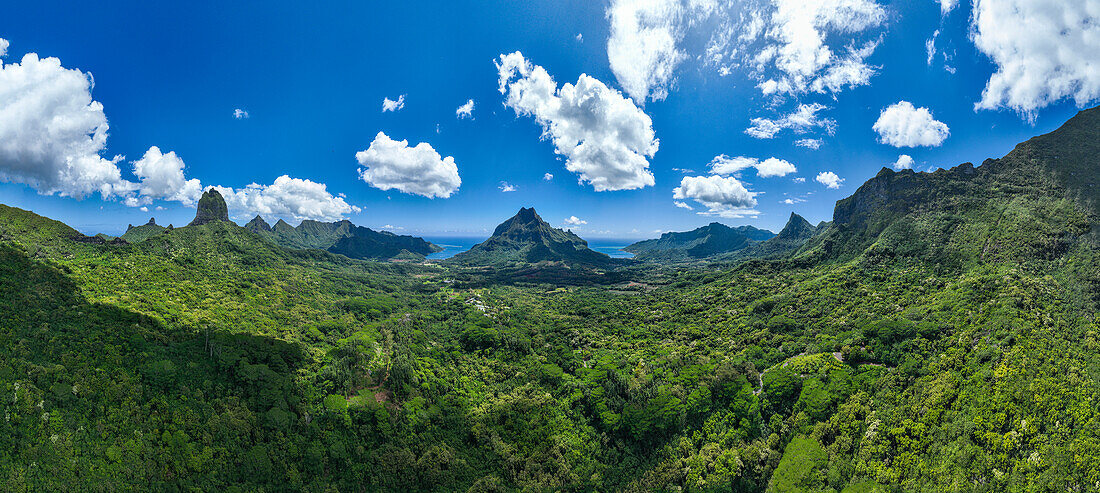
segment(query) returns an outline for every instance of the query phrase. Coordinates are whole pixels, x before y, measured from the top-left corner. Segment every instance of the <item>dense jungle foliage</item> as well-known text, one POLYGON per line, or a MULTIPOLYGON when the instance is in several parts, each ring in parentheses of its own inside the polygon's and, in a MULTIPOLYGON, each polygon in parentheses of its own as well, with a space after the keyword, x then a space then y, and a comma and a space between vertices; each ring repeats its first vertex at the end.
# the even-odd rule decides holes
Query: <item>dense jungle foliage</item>
MULTIPOLYGON (((1089 109, 1056 133, 1031 140, 1000 160, 929 173, 884 171, 838 205, 833 219, 790 256, 685 267, 633 266, 569 277, 536 276, 537 266, 512 272, 506 283, 490 269, 445 263, 362 262, 319 250, 286 250, 232 223, 216 222, 166 231, 137 244, 76 241, 83 236, 61 223, 0 205, 0 483, 9 491, 404 491, 620 490, 757 491, 1088 491, 1100 489, 1100 326, 1096 318, 1100 279, 1096 200, 1085 183, 1099 175, 1100 112, 1089 109), (1094 165, 1061 166, 1067 155, 1094 165)), ((551 264, 552 272, 583 269, 551 264)))

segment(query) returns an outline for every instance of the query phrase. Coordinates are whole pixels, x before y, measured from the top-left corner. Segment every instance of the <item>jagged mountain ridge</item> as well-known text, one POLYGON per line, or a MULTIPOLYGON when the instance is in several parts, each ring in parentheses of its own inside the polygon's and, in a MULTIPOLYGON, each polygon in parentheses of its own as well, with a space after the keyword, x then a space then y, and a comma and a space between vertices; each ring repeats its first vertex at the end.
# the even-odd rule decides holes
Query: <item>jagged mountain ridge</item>
POLYGON ((280 219, 272 228, 261 216, 257 216, 246 224, 245 228, 276 244, 289 248, 306 249, 320 249, 359 259, 381 259, 398 257, 409 259, 416 259, 441 250, 441 248, 418 237, 394 234, 355 225, 347 220, 328 222, 304 220, 296 228, 280 219))
POLYGON ((705 226, 686 232, 670 232, 662 234, 660 238, 640 241, 628 246, 623 250, 635 254, 637 260, 674 260, 697 259, 738 251, 774 237, 775 233, 750 226, 731 227, 717 222, 713 222, 705 226))
POLYGON ((130 243, 138 243, 156 235, 168 229, 155 223, 155 218, 150 218, 149 222, 138 226, 128 225, 127 230, 120 238, 130 243))

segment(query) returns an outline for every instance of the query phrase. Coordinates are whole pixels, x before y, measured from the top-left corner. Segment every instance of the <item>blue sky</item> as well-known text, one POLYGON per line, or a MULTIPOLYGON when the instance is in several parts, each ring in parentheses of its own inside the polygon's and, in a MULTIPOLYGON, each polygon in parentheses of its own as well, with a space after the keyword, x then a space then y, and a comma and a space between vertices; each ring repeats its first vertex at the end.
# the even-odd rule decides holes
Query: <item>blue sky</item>
MULTIPOLYGON (((186 179, 240 190, 252 182, 267 186, 283 175, 325 186, 341 214, 357 224, 412 234, 483 235, 522 206, 533 206, 554 226, 568 226, 588 237, 643 238, 667 230, 687 230, 716 220, 732 225, 749 224, 778 231, 793 210, 813 222, 830 219, 834 203, 906 153, 917 171, 1004 155, 1018 142, 1053 129, 1096 98, 1096 78, 1075 59, 1056 59, 1051 67, 1027 61, 1036 48, 989 36, 983 49, 974 46, 979 14, 1013 29, 1001 10, 980 11, 965 1, 946 13, 940 2, 850 0, 874 15, 865 28, 846 33, 843 19, 818 19, 822 36, 838 59, 848 48, 873 43, 873 51, 860 61, 873 72, 863 83, 833 91, 765 95, 758 85, 786 74, 774 63, 755 68, 751 60, 767 47, 793 42, 766 38, 738 47, 724 76, 706 57, 706 48, 723 28, 722 19, 740 19, 757 7, 769 29, 779 24, 779 0, 697 8, 694 1, 651 0, 672 5, 673 14, 655 7, 643 24, 672 33, 675 64, 646 65, 645 52, 620 67, 668 69, 671 76, 654 84, 664 99, 629 93, 632 74, 613 70, 608 48, 612 22, 638 0, 636 1, 327 2, 324 8, 303 8, 299 2, 264 2, 240 6, 219 2, 13 2, 0 17, 0 37, 10 43, 3 61, 8 71, 28 53, 59 59, 62 67, 92 74, 91 98, 100 103, 110 129, 101 157, 126 156, 115 164, 125 183, 139 183, 132 165, 153 145, 185 162, 186 179), (571 121, 528 105, 521 115, 500 91, 499 56, 519 51, 531 68, 543 67, 556 84, 577 84, 582 73, 605 85, 622 118, 648 117, 659 148, 644 159, 654 184, 603 192, 565 167, 576 155, 555 153, 556 143, 542 137, 544 123, 590 136, 608 126, 585 115, 571 121), (356 153, 368 149, 379 133, 413 146, 424 141, 443 158, 452 157, 462 184, 443 198, 400 191, 425 189, 407 184, 386 191, 361 180, 356 153), (750 168, 722 175, 720 201, 683 183, 685 177, 709 180, 708 163, 719 156, 785 160, 798 170, 771 177, 750 168), (893 141, 923 142, 918 147, 896 147, 873 128, 884 109, 903 101, 927 110, 949 132, 914 133, 910 124, 893 141), (823 105, 814 117, 833 122, 760 139, 745 133, 753 118, 781 119, 803 105, 823 105), (1025 74, 1003 82, 1018 95, 975 110, 991 77, 1012 61, 1004 53, 1017 54, 1025 74), (1082 74, 1069 95, 1043 81, 1043 70, 1082 74), (405 95, 403 108, 383 113, 382 100, 405 95), (844 180, 831 189, 814 178, 827 171, 844 180), (457 118, 456 108, 473 99, 472 118, 457 118), (800 139, 821 139, 817 150, 794 145, 800 139), (927 42, 936 30, 934 62, 928 63, 927 42), (239 107, 249 118, 233 117, 239 107), (585 223, 564 224, 572 216, 585 223), (516 189, 502 192, 502 181, 516 189)), ((165 193, 132 190, 107 197, 89 192, 81 200, 35 180, 19 148, 0 153, 0 203, 26 208, 67 223, 84 232, 122 233, 127 223, 187 223, 194 207, 165 193)), ((13 136, 8 146, 34 148, 36 138, 3 133, 3 118, 23 124, 1 108, 23 95, 0 88, 0 136, 13 136)), ((284 217, 293 222, 311 214, 275 203, 269 221, 284 217)), ((627 49, 647 43, 644 33, 620 33, 627 49)), ((243 201, 230 212, 245 222, 254 212, 243 201)), ((1054 26, 1054 43, 1068 29, 1054 26)), ((1067 27, 1096 30, 1097 22, 1067 27)), ((988 0, 993 2, 1029 4, 1029 0, 988 0)))

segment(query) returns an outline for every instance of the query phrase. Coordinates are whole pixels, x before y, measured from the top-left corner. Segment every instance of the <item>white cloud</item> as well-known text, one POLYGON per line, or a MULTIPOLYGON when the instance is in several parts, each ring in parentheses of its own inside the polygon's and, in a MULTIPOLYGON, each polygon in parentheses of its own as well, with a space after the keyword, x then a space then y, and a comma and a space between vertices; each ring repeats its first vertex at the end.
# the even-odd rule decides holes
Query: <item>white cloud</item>
POLYGON ((958 0, 937 0, 941 7, 941 15, 945 16, 953 10, 958 4, 958 0))
POLYGON ((459 119, 468 118, 472 118, 472 113, 474 109, 475 103, 473 99, 469 99, 467 102, 456 109, 456 117, 459 119))
POLYGON ((829 171, 819 173, 814 180, 831 189, 838 189, 844 180, 833 172, 829 171))
POLYGON ((405 104, 405 96, 407 95, 401 94, 396 101, 385 97, 382 104, 382 112, 393 112, 398 111, 404 108, 405 104))
POLYGON ((341 219, 351 212, 359 213, 361 208, 349 205, 342 197, 335 197, 327 191, 326 185, 303 179, 292 178, 283 174, 270 185, 261 185, 253 183, 242 189, 235 189, 219 186, 215 187, 223 197, 231 211, 238 211, 248 215, 262 215, 292 218, 296 220, 311 219, 323 221, 333 221, 341 219))
POLYGON ((896 162, 892 164, 893 169, 898 170, 911 169, 914 163, 914 159, 910 156, 905 154, 900 154, 896 162))
POLYGON ((239 119, 245 119, 249 118, 249 113, 245 110, 239 108, 235 108, 233 114, 234 118, 239 119))
POLYGON ((636 102, 643 103, 647 100, 662 100, 667 96, 668 86, 673 81, 675 67, 688 56, 676 47, 683 35, 680 23, 684 10, 681 0, 612 0, 606 14, 610 24, 607 52, 611 69, 622 87, 636 102))
POLYGON ((141 203, 148 203, 152 200, 158 199, 181 202, 186 205, 192 205, 196 203, 203 193, 203 187, 198 179, 187 180, 184 173, 185 163, 173 150, 165 154, 156 146, 152 146, 145 153, 141 159, 133 162, 133 172, 140 182, 141 203))
POLYGON ((818 150, 824 142, 820 139, 804 138, 806 139, 800 139, 795 142, 796 146, 802 147, 814 150, 818 150))
POLYGON ((143 212, 147 212, 149 211, 148 207, 144 206, 143 206, 138 210, 141 210, 143 212))
POLYGON ((807 180, 803 177, 796 177, 792 179, 793 182, 798 183, 803 183, 807 180))
POLYGON ((583 35, 582 33, 578 33, 575 37, 575 39, 579 42, 583 42, 583 35))
POLYGON ((8 49, 10 45, 9 41, 3 38, 0 38, 0 57, 2 57, 6 56, 7 52, 8 49))
POLYGON ((939 30, 935 30, 931 38, 927 39, 925 43, 926 55, 926 62, 930 67, 934 60, 937 50, 935 46, 935 42, 940 32, 939 30))
POLYGON ((563 225, 570 226, 574 227, 587 224, 587 221, 581 219, 576 216, 571 216, 563 220, 563 225))
POLYGON ((79 198, 99 192, 104 199, 132 194, 137 185, 121 179, 121 172, 117 164, 121 157, 109 160, 100 156, 106 145, 109 126, 101 104, 93 100, 91 74, 63 67, 59 59, 51 57, 40 59, 37 54, 27 53, 19 63, 0 64, 0 181, 27 184, 43 194, 57 194, 79 198))
POLYGON ((356 160, 364 167, 359 170, 360 177, 370 185, 383 190, 396 189, 405 193, 420 195, 431 198, 448 198, 458 189, 461 183, 456 163, 452 157, 442 158, 429 143, 420 143, 414 147, 408 147, 408 140, 394 141, 380 131, 367 150, 356 153, 356 160))
POLYGON ((550 173, 546 173, 542 176, 545 181, 549 181, 553 180, 554 176, 554 175, 550 173))
POLYGON ((1080 107, 1100 98, 1100 19, 1100 0, 1055 1, 1041 0, 975 0, 971 17, 971 37, 977 49, 989 57, 997 68, 986 84, 976 109, 1010 108, 1032 120, 1036 110, 1061 100, 1071 98, 1080 107))
POLYGON ((865 62, 877 47, 877 39, 858 44, 855 39, 861 33, 882 24, 886 17, 885 10, 873 0, 772 0, 762 48, 758 49, 753 60, 761 80, 760 89, 765 94, 819 92, 838 92, 844 89, 868 84, 876 69, 865 62), (831 40, 847 43, 841 55, 829 44, 831 40))
MULTIPOLYGON (((122 160, 121 155, 110 161, 99 156, 106 146, 108 123, 101 104, 93 100, 91 76, 78 70, 64 68, 56 57, 42 59, 32 53, 24 56, 20 64, 0 64, 0 180, 27 184, 44 194, 57 194, 79 198, 99 192, 104 199, 122 199, 125 204, 146 211, 153 200, 177 201, 189 205, 196 203, 203 189, 198 179, 186 179, 184 161, 173 152, 164 153, 156 146, 150 147, 141 158, 131 164, 138 183, 123 180, 117 163, 122 160)), ((270 213, 298 218, 335 219, 358 208, 349 205, 341 198, 334 198, 325 191, 325 185, 282 176, 271 186, 252 185, 240 191, 218 186, 232 209, 270 213)))
POLYGON ((729 175, 738 173, 748 168, 755 168, 759 177, 769 177, 784 176, 797 171, 795 166, 787 161, 773 157, 761 161, 755 158, 741 156, 731 157, 724 155, 718 155, 709 163, 710 173, 721 175, 729 175))
POLYGON ((597 79, 581 74, 576 84, 565 83, 560 88, 543 67, 531 64, 520 52, 500 56, 496 63, 499 75, 499 90, 505 97, 506 106, 513 108, 517 115, 533 116, 543 129, 543 137, 552 141, 558 154, 566 157, 566 169, 578 174, 580 182, 588 182, 598 191, 637 189, 654 185, 654 178, 649 169, 648 158, 653 156, 658 148, 650 117, 618 91, 610 88, 597 79))
POLYGON ((680 186, 673 189, 673 198, 677 200, 691 199, 705 206, 707 210, 698 213, 705 215, 715 215, 728 218, 733 218, 759 215, 758 211, 753 210, 757 203, 755 197, 757 193, 747 190, 737 178, 714 175, 708 176, 690 176, 682 178, 680 186))
POLYGON ((882 110, 878 119, 873 126, 873 130, 879 134, 879 142, 897 147, 916 147, 920 146, 937 147, 951 134, 947 125, 934 119, 932 113, 925 107, 918 108, 906 101, 900 101, 882 110))
POLYGON ((778 119, 756 118, 751 119, 752 126, 745 130, 746 134, 759 139, 771 139, 783 129, 790 129, 799 134, 804 133, 815 127, 821 127, 827 134, 832 135, 835 131, 836 122, 832 119, 818 117, 817 113, 827 107, 818 103, 800 104, 795 111, 778 119))
POLYGON ((681 201, 674 201, 674 205, 679 208, 683 208, 689 210, 694 210, 694 208, 686 203, 681 201))
POLYGON ((498 188, 503 192, 513 192, 517 190, 517 187, 505 181, 502 181, 499 186, 498 188))

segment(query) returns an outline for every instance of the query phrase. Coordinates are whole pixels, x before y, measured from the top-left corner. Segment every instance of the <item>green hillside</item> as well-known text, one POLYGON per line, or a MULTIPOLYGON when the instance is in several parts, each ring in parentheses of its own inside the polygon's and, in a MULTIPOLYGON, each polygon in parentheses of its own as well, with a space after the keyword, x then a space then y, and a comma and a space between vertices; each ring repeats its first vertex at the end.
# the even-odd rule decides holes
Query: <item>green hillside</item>
POLYGON ((716 222, 687 232, 671 232, 662 234, 660 238, 641 241, 627 246, 624 250, 635 254, 636 260, 669 261, 694 260, 741 251, 775 236, 772 232, 748 226, 733 228, 716 222))
POLYGON ((1031 139, 1000 159, 928 173, 883 171, 836 204, 832 222, 814 226, 795 214, 778 236, 751 245, 756 259, 680 265, 611 262, 571 232, 553 229, 528 208, 499 226, 490 239, 449 263, 367 262, 316 249, 287 248, 263 237, 263 219, 243 228, 222 219, 216 203, 199 203, 203 224, 167 230, 135 245, 90 237, 32 212, 0 206, 0 463, 0 483, 5 491, 1091 491, 1100 485, 1100 249, 1095 237, 1100 113, 1088 109, 1051 134, 1031 139), (596 271, 581 283, 552 282, 563 271, 596 271), (528 282, 492 282, 501 271, 528 282))
POLYGON ((166 230, 167 228, 156 224, 155 218, 150 218, 149 222, 143 225, 136 226, 128 225, 127 231, 119 237, 130 243, 139 243, 159 234, 166 230))

